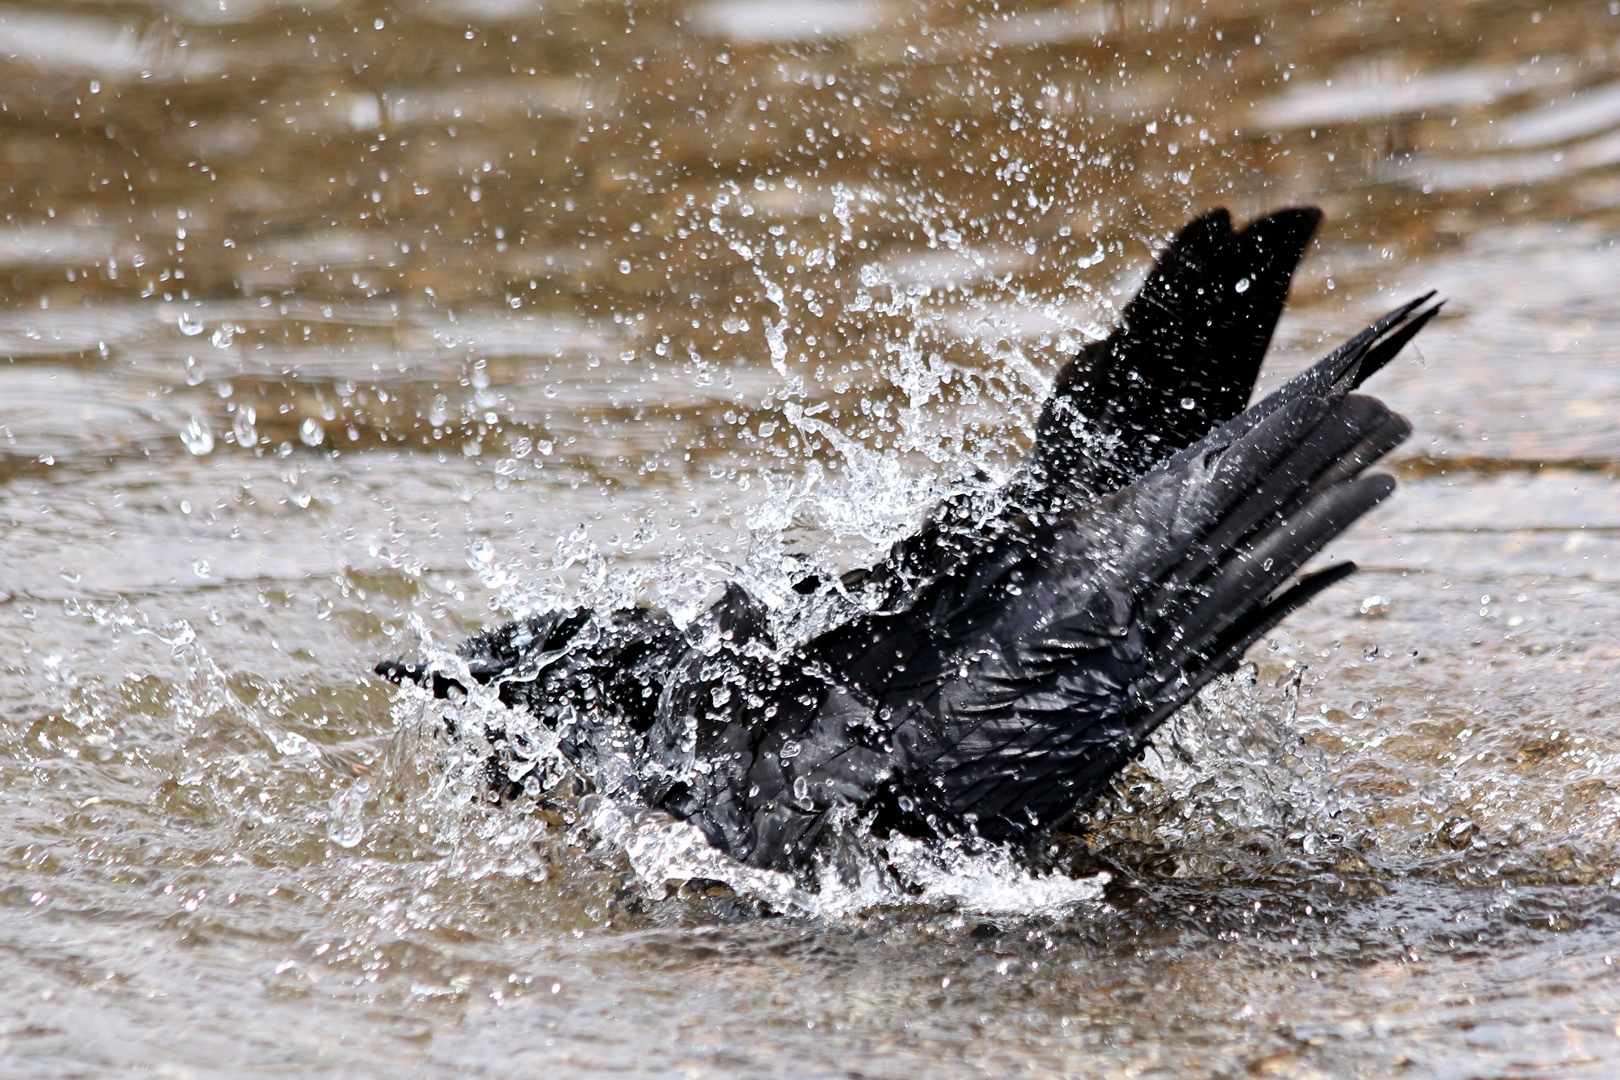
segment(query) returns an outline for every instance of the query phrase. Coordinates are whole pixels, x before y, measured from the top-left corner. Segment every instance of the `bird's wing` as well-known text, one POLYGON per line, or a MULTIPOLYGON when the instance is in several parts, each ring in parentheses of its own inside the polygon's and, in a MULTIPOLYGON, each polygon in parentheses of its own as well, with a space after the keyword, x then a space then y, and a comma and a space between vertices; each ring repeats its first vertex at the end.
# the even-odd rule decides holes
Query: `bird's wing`
POLYGON ((1098 793, 1163 720, 1293 609, 1349 570, 1285 585, 1308 559, 1394 489, 1391 478, 1361 472, 1408 436, 1409 426, 1375 399, 1349 393, 1366 361, 1387 362, 1392 342, 1404 343, 1436 310, 1409 306, 1394 312, 1293 382, 1087 511, 1010 535, 920 597, 908 616, 868 622, 865 637, 845 636, 843 661, 864 690, 892 717, 896 788, 916 808, 899 815, 907 828, 976 827, 982 835, 1011 839, 1029 835, 1098 793))
POLYGON ((1294 271, 1322 217, 1318 208, 1304 207, 1279 210, 1235 232, 1224 208, 1211 211, 1185 226, 1161 255, 1138 294, 1124 309, 1120 325, 1108 338, 1088 345, 1060 371, 1040 416, 1030 461, 1040 483, 1099 495, 1133 480, 1158 461, 1189 445, 1241 411, 1247 403, 1284 304, 1294 271))
POLYGON ((1198 440, 1213 428, 1237 415, 1247 402, 1286 299, 1292 276, 1322 216, 1315 207, 1283 209, 1234 231, 1227 210, 1215 209, 1186 225, 1159 257, 1138 294, 1124 309, 1120 323, 1107 338, 1087 345, 1061 369, 1040 414, 1035 440, 1021 474, 1005 492, 967 493, 945 501, 916 533, 895 545, 882 565, 848 583, 883 592, 885 608, 903 608, 915 590, 971 556, 1019 514, 1032 510, 1062 514, 1081 499, 1099 496, 1131 482, 1157 462, 1198 440), (996 503, 988 518, 983 503, 996 503))

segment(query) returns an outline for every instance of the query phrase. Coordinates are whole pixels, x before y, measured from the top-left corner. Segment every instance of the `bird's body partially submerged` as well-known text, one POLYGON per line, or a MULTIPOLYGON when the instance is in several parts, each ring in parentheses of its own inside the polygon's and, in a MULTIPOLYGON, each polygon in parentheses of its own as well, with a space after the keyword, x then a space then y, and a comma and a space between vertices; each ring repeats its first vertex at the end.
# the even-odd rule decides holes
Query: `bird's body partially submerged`
MULTIPOLYGON (((558 612, 494 628, 462 646, 465 674, 384 663, 378 673, 448 691, 460 677, 495 686, 503 703, 531 713, 561 735, 560 755, 589 782, 691 822, 720 850, 755 866, 789 870, 809 862, 828 823, 846 812, 915 836, 974 834, 994 841, 1029 842, 1099 795, 1160 724, 1291 611, 1354 568, 1346 564, 1288 583, 1309 558, 1394 489, 1392 479, 1362 472, 1408 435, 1406 421, 1353 389, 1396 354, 1438 309, 1420 300, 1392 312, 1284 387, 1244 411, 1296 264, 1320 216, 1313 210, 1286 210, 1234 232, 1223 210, 1201 217, 1175 238, 1112 336, 1088 347, 1061 372, 1039 420, 1037 440, 1017 478, 983 506, 966 497, 947 503, 874 569, 846 576, 838 586, 862 593, 865 612, 796 649, 778 649, 761 606, 735 584, 690 628, 646 609, 558 612)), ((503 732, 491 730, 491 784, 515 794, 503 732)))

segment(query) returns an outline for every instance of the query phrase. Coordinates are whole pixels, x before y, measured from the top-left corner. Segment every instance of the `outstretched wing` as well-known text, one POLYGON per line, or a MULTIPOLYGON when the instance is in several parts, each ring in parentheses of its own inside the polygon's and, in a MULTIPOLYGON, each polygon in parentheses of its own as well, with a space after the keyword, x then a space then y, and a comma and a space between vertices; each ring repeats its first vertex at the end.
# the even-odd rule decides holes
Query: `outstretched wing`
POLYGON ((1215 209, 1185 226, 1158 260, 1137 296, 1123 309, 1121 326, 1106 339, 1088 345, 1060 371, 1040 417, 1031 462, 1042 483, 1098 495, 1130 482, 1159 461, 1194 442, 1245 408, 1284 305, 1294 272, 1321 219, 1320 209, 1304 207, 1280 210, 1234 232, 1227 210, 1215 209))
POLYGON ((1393 490, 1393 480, 1361 472, 1408 436, 1409 426, 1376 400, 1349 393, 1367 366, 1381 364, 1436 312, 1418 303, 1399 309, 1272 395, 1091 509, 1056 523, 1028 523, 925 592, 906 616, 877 617, 837 639, 838 654, 823 661, 847 676, 891 718, 896 779, 888 820, 908 830, 974 829, 993 839, 1024 839, 1098 794, 1159 724, 1289 612, 1350 570, 1346 566, 1283 588, 1307 559, 1393 490))
POLYGON ((1033 511, 1062 517, 1078 503, 1127 485, 1161 460, 1200 439, 1214 427, 1237 415, 1248 401, 1286 298, 1293 274, 1322 216, 1315 207, 1282 209, 1234 232, 1227 210, 1215 209, 1185 226, 1159 258, 1113 334, 1084 348, 1059 372, 1039 419, 1035 441, 1020 476, 995 501, 1001 506, 990 520, 971 494, 946 501, 917 533, 896 544, 881 566, 846 583, 877 591, 885 608, 902 608, 913 590, 964 561, 1019 515, 1033 511))

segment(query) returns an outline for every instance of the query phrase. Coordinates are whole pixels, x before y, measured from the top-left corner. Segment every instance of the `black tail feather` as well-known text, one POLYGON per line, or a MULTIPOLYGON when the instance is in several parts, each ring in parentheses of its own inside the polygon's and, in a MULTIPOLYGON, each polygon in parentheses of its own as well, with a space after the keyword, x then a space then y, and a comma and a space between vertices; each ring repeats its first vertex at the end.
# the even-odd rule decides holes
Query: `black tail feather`
POLYGON ((1040 418, 1030 461, 1041 483, 1099 494, 1121 485, 1241 411, 1247 402, 1286 299, 1292 275, 1322 216, 1318 209, 1307 207, 1277 211, 1234 233, 1226 210, 1213 210, 1186 226, 1164 251, 1137 296, 1124 309, 1120 327, 1106 339, 1084 348, 1059 374, 1040 418), (1087 444, 1107 432, 1106 447, 1087 444))

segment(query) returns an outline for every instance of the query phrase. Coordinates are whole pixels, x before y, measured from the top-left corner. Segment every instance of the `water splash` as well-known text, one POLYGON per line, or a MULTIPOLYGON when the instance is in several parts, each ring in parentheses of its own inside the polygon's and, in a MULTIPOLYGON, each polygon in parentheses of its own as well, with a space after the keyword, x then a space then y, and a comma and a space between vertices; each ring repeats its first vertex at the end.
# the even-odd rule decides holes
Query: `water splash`
MULTIPOLYGON (((991 494, 1006 484, 1048 383, 1015 334, 976 337, 977 361, 946 353, 964 315, 988 304, 1035 313, 1064 329, 1053 345, 1072 352, 1082 321, 1007 284, 1031 254, 972 246, 950 211, 925 197, 841 188, 833 190, 832 219, 820 247, 763 241, 747 223, 776 184, 761 179, 752 188, 730 182, 705 206, 707 234, 754 276, 770 308, 757 325, 776 382, 753 418, 737 420, 762 454, 736 471, 741 489, 760 482, 744 513, 747 540, 741 551, 721 559, 698 539, 676 533, 655 565, 615 566, 584 526, 558 538, 551 562, 538 573, 475 539, 466 559, 503 612, 515 616, 575 607, 608 612, 652 596, 683 626, 702 613, 717 586, 735 580, 766 604, 779 646, 788 649, 848 619, 858 603, 834 587, 805 598, 793 588, 809 572, 824 581, 878 561, 893 543, 914 530, 927 508, 956 493, 991 494), (867 360, 884 389, 840 411, 818 389, 834 359, 814 330, 829 320, 856 340, 865 335, 867 360), (927 245, 900 262, 863 257, 853 242, 861 216, 878 213, 921 229, 927 245), (859 284, 840 291, 818 276, 836 268, 859 284), (963 423, 964 414, 984 416, 985 425, 963 423)), ((632 806, 622 778, 636 775, 635 738, 600 738, 582 781, 595 792, 583 805, 570 796, 564 781, 578 770, 557 749, 568 716, 551 728, 532 715, 504 709, 419 619, 411 619, 422 657, 472 691, 449 705, 426 702, 407 707, 416 729, 454 736, 435 752, 443 774, 428 797, 460 810, 487 800, 493 776, 547 807, 563 807, 570 820, 625 858, 647 896, 662 898, 672 881, 710 879, 777 910, 836 917, 881 907, 917 903, 989 913, 1053 912, 1097 899, 1107 878, 1035 873, 1013 852, 985 845, 927 844, 900 837, 877 838, 860 819, 837 822, 825 858, 805 880, 746 867, 712 850, 694 827, 632 806)), ((756 324, 738 314, 724 324, 728 333, 751 334, 756 324)), ((696 355, 694 378, 710 366, 696 355)))
MULTIPOLYGON (((1070 877, 1060 871, 1034 872, 1013 850, 980 842, 924 842, 900 835, 880 837, 854 812, 834 816, 817 862, 802 876, 750 867, 714 849, 696 827, 612 793, 615 776, 627 776, 637 765, 627 756, 614 766, 597 758, 591 773, 599 792, 580 796, 579 771, 559 751, 560 734, 531 715, 499 706, 490 690, 468 682, 474 691, 450 703, 409 692, 396 707, 398 723, 390 773, 418 777, 398 790, 409 791, 415 820, 432 822, 436 837, 459 847, 494 829, 501 833, 539 815, 566 827, 573 844, 608 852, 647 898, 661 901, 688 881, 718 882, 744 898, 777 912, 830 919, 850 918, 883 908, 923 906, 990 915, 1058 914, 1098 899, 1109 875, 1070 877), (489 785, 493 770, 522 788, 522 798, 504 807, 489 785)), ((333 798, 334 843, 358 836, 352 815, 366 789, 358 786, 333 798)), ((438 657, 454 677, 457 660, 438 657)), ((474 868, 481 860, 473 854, 465 865, 474 868)))
POLYGON ((712 848, 696 827, 661 814, 603 799, 586 800, 586 825, 597 837, 623 851, 643 888, 653 899, 664 899, 671 885, 697 879, 720 882, 739 894, 780 912, 830 919, 847 919, 886 908, 922 906, 982 915, 1059 915, 1100 899, 1110 874, 1071 879, 1059 872, 1037 874, 1024 865, 1013 852, 990 844, 971 849, 960 842, 930 843, 899 835, 878 839, 859 822, 833 825, 842 834, 835 854, 819 863, 812 882, 799 881, 789 874, 746 866, 712 848))
POLYGON ((330 800, 330 816, 327 826, 327 837, 341 848, 350 849, 359 844, 365 835, 365 799, 371 787, 366 781, 362 780, 335 793, 330 800))

